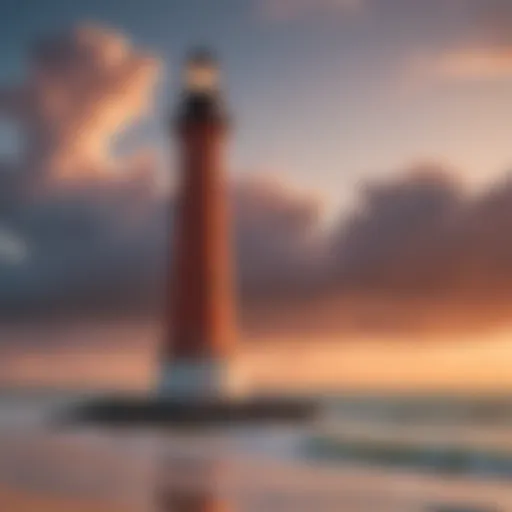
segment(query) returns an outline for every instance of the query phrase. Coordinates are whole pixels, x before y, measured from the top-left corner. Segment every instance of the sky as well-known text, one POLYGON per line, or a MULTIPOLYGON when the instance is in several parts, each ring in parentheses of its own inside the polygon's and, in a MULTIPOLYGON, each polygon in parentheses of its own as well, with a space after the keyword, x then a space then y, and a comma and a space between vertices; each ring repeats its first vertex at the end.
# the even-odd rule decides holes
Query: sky
POLYGON ((419 161, 435 161, 452 168, 467 181, 481 183, 503 172, 510 164, 508 121, 512 112, 512 61, 508 31, 512 22, 512 12, 506 1, 460 0, 245 0, 148 0, 142 4, 135 0, 125 0, 121 9, 117 0, 79 2, 63 0, 3 0, 0 36, 1 62, 0 78, 5 84, 23 75, 26 49, 38 35, 51 33, 78 22, 90 21, 112 27, 128 35, 131 40, 163 60, 165 70, 155 114, 124 137, 132 142, 164 145, 166 141, 165 124, 179 85, 180 65, 188 49, 202 43, 215 48, 225 68, 228 97, 237 127, 232 167, 237 172, 262 172, 290 176, 298 185, 319 190, 333 211, 353 202, 356 186, 369 177, 397 172, 419 161))
POLYGON ((380 329, 435 326, 475 328, 506 320, 512 308, 512 245, 507 235, 512 229, 512 187, 508 175, 510 167, 509 121, 512 117, 512 6, 504 0, 183 0, 116 1, 1 0, 0 53, 0 317, 42 309, 125 313, 154 306, 165 269, 175 196, 161 182, 177 178, 171 121, 181 86, 181 66, 188 51, 198 45, 210 45, 221 59, 225 95, 234 119, 230 159, 238 272, 243 293, 253 297, 302 301, 330 330, 337 321, 380 329), (364 296, 377 293, 384 297, 378 304, 364 296), (411 295, 430 302, 428 307, 408 299, 411 295), (450 296, 449 314, 441 308, 450 296))

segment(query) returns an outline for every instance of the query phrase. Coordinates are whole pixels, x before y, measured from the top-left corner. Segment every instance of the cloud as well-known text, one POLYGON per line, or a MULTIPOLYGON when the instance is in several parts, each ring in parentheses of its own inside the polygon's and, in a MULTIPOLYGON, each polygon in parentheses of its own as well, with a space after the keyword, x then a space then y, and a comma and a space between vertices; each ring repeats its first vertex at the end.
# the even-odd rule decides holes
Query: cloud
POLYGON ((472 18, 471 29, 468 35, 468 40, 480 45, 491 47, 510 47, 512 44, 512 6, 508 0, 489 0, 485 2, 475 1, 475 7, 472 18))
POLYGON ((43 185, 64 179, 80 179, 112 173, 119 164, 111 154, 111 144, 114 136, 138 119, 148 109, 160 65, 156 59, 136 50, 125 37, 111 30, 91 25, 78 27, 56 36, 43 38, 32 45, 29 72, 25 82, 17 86, 0 90, 0 113, 14 119, 21 126, 26 150, 20 165, 43 185))
POLYGON ((322 261, 325 257, 322 244, 318 242, 319 230, 322 220, 322 206, 318 198, 287 183, 267 176, 247 177, 235 185, 233 192, 235 230, 240 278, 245 291, 252 294, 273 294, 303 287, 317 280, 322 261))
MULTIPOLYGON (((512 243, 506 234, 512 231, 512 180, 505 179, 477 195, 470 195, 453 171, 437 164, 420 164, 386 181, 372 182, 361 188, 358 208, 328 232, 322 229, 322 207, 316 198, 286 182, 254 175, 232 184, 231 193, 240 290, 253 328, 314 330, 439 330, 487 328, 507 320, 512 308, 512 243)), ((26 241, 30 256, 15 265, 0 262, 0 312, 9 317, 25 314, 105 315, 120 317, 156 314, 163 306, 169 255, 173 254, 173 216, 176 200, 148 192, 143 181, 129 188, 118 184, 68 190, 29 203, 12 215, 11 229, 26 241)))
POLYGON ((301 18, 320 13, 323 14, 352 14, 360 11, 364 5, 364 0, 257 0, 260 2, 259 7, 260 11, 265 18, 274 21, 287 21, 293 19, 301 18))
MULTIPOLYGON (((109 29, 86 25, 33 44, 31 66, 25 84, 0 90, 0 114, 22 123, 25 152, 15 167, 7 163, 0 167, 0 213, 2 220, 0 271, 0 313, 5 317, 27 312, 125 315, 129 312, 143 313, 161 308, 168 265, 168 256, 172 255, 174 196, 156 186, 156 157, 151 151, 139 151, 129 159, 115 159, 109 145, 122 129, 137 121, 151 105, 159 61, 135 49, 126 38, 109 29), (21 249, 23 242, 23 258, 12 259, 21 249)), ((310 195, 297 193, 286 184, 264 178, 251 178, 232 185, 236 240, 242 290, 263 291, 301 281, 301 275, 312 275, 312 236, 319 218, 319 205, 310 195)))
POLYGON ((411 66, 413 74, 419 78, 432 77, 437 80, 460 81, 466 82, 485 81, 508 80, 512 79, 512 46, 503 48, 466 48, 449 50, 436 56, 429 56, 416 59, 411 66))
POLYGON ((512 8, 509 1, 499 0, 492 0, 488 2, 468 2, 466 6, 466 28, 463 34, 457 37, 440 51, 416 55, 411 59, 409 71, 411 75, 419 79, 432 78, 436 80, 466 82, 511 80, 512 76, 512 8))
POLYGON ((340 218, 337 226, 319 241, 327 248, 328 258, 315 261, 324 269, 313 284, 303 289, 295 283, 287 288, 287 300, 275 302, 279 295, 268 294, 265 312, 253 320, 253 328, 262 323, 271 331, 336 335, 362 332, 378 335, 396 333, 473 333, 509 327, 512 310, 512 239, 508 235, 512 230, 512 176, 506 175, 492 186, 477 193, 469 193, 455 171, 438 164, 422 164, 414 166, 386 180, 369 182, 360 189, 358 207, 346 217, 340 218))
POLYGON ((334 263, 340 283, 355 290, 388 293, 436 299, 448 296, 462 304, 466 301, 485 301, 502 305, 512 304, 512 241, 507 234, 512 230, 512 181, 509 176, 477 195, 469 195, 451 173, 428 168, 419 174, 415 171, 400 179, 370 186, 363 194, 360 212, 341 224, 334 239, 334 263))
POLYGON ((372 183, 363 188, 360 199, 359 211, 341 223, 333 238, 334 273, 344 287, 350 286, 357 290, 383 291, 404 290, 423 295, 436 288, 446 289, 451 287, 449 276, 448 240, 452 234, 456 220, 463 203, 461 187, 449 171, 436 164, 423 164, 411 168, 404 176, 380 183, 372 183))
MULTIPOLYGON (((111 315, 155 312, 162 304, 169 265, 168 256, 173 254, 173 220, 176 203, 173 197, 158 196, 147 192, 142 181, 129 187, 122 182, 107 186, 99 183, 95 186, 70 190, 34 201, 11 213, 11 227, 30 244, 30 258, 15 267, 0 264, 0 309, 12 315, 28 311, 49 313, 56 312, 72 314, 104 313, 111 315)), ((235 223, 233 227, 237 249, 241 293, 270 295, 279 289, 287 289, 313 278, 318 256, 313 240, 320 219, 318 204, 307 195, 296 195, 283 183, 253 177, 233 184, 232 193, 235 223)))
MULTIPOLYGON (((3 113, 23 122, 27 149, 18 165, 0 164, 0 317, 34 314, 154 315, 163 305, 169 256, 173 255, 172 239, 175 198, 171 192, 164 194, 155 186, 156 164, 152 151, 124 161, 113 158, 108 149, 112 138, 129 123, 135 122, 152 100, 155 59, 143 56, 119 35, 90 28, 73 31, 44 44, 36 44, 35 67, 25 85, 4 92, 3 113), (46 95, 55 88, 66 98, 74 98, 70 84, 74 82, 84 98, 83 109, 51 102, 46 109, 46 95), (83 144, 67 146, 69 128, 83 144), (128 80, 117 68, 132 69, 128 80), (23 94, 32 100, 24 105, 17 103, 23 94), (80 71, 69 59, 83 62, 80 71), (43 131, 43 119, 49 128, 43 131)), ((452 326, 456 315, 450 308, 439 308, 448 296, 468 328, 483 322, 487 326, 509 317, 512 303, 512 243, 508 233, 512 232, 512 180, 507 178, 476 195, 469 195, 455 172, 437 164, 421 164, 387 181, 368 183, 360 189, 358 207, 327 232, 322 221, 322 201, 290 183, 267 177, 251 175, 231 184, 231 193, 240 290, 245 300, 266 304, 279 321, 297 322, 309 318, 314 323, 328 313, 333 325, 343 329, 360 321, 365 325, 403 327, 452 326), (492 315, 474 314, 474 303, 493 304, 492 315), (292 312, 287 316, 283 304, 292 312)))
POLYGON ((22 84, 0 89, 0 114, 20 126, 24 149, 17 162, 0 162, 0 212, 3 233, 2 244, 4 258, 0 264, 0 308, 4 312, 38 308, 47 304, 50 308, 67 301, 98 309, 103 301, 113 308, 120 297, 112 298, 113 288, 118 294, 125 285, 126 276, 133 272, 133 282, 140 284, 142 298, 151 279, 150 267, 164 251, 154 234, 165 209, 157 192, 155 156, 152 151, 139 151, 127 157, 115 158, 111 151, 112 140, 124 129, 137 122, 151 106, 159 67, 158 59, 140 52, 124 36, 108 29, 89 25, 77 27, 52 37, 46 37, 34 43, 30 50, 31 58, 27 76, 22 84))

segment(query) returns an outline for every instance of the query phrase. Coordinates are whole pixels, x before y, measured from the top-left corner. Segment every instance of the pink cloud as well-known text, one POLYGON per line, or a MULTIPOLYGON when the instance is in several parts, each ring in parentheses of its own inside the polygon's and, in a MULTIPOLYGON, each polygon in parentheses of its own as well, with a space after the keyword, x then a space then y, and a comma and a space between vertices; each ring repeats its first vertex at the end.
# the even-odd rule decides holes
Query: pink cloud
POLYGON ((504 47, 469 47, 458 49, 449 50, 438 55, 421 57, 414 60, 411 67, 411 74, 418 78, 431 78, 435 80, 462 81, 470 82, 481 81, 495 81, 512 79, 512 48, 504 47))
POLYGON ((0 90, 0 115, 6 115, 17 120, 23 128, 26 149, 22 166, 30 173, 39 177, 42 183, 71 178, 99 177, 114 170, 118 164, 111 153, 111 142, 118 133, 136 121, 146 112, 153 99, 152 91, 158 75, 159 63, 156 59, 134 48, 128 39, 115 31, 92 25, 85 25, 38 41, 32 46, 30 71, 24 82, 16 86, 0 90))
POLYGON ((473 13, 473 19, 466 29, 466 32, 437 52, 425 52, 414 55, 408 68, 409 76, 422 81, 426 80, 466 82, 499 81, 512 79, 512 9, 509 1, 494 0, 487 2, 483 2, 473 13))

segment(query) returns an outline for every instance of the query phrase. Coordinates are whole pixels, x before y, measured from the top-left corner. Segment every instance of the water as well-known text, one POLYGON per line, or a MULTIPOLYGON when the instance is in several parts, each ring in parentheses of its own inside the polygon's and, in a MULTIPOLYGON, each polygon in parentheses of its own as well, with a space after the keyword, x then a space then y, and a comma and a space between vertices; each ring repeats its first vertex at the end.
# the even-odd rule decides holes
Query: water
POLYGON ((142 429, 56 428, 50 421, 54 411, 85 398, 74 393, 19 393, 5 392, 0 394, 0 510, 26 512, 80 511, 159 512, 250 512, 255 511, 284 512, 316 511, 323 512, 401 512, 463 510, 467 512, 512 511, 512 400, 506 397, 376 397, 326 398, 327 412, 319 421, 304 427, 226 428, 204 432, 142 429))

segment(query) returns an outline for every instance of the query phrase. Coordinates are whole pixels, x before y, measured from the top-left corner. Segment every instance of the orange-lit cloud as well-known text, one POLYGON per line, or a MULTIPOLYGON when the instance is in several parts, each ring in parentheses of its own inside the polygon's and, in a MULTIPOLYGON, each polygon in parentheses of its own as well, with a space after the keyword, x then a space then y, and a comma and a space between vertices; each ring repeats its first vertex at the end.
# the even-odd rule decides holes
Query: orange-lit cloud
POLYGON ((512 46, 510 47, 482 48, 466 48, 447 51, 437 56, 425 57, 419 59, 414 62, 414 73, 424 78, 429 76, 437 80, 478 81, 485 81, 508 80, 512 79, 512 46))
POLYGON ((476 3, 470 11, 472 19, 468 23, 465 33, 454 38, 452 43, 446 43, 444 49, 435 52, 416 55, 412 60, 411 67, 412 75, 421 80, 426 79, 463 82, 512 80, 512 5, 507 0, 492 0, 487 2, 476 3))
POLYGON ((0 90, 0 114, 8 115, 20 122, 24 133, 26 150, 23 165, 31 174, 36 175, 44 182, 50 180, 100 176, 114 171, 117 163, 111 154, 111 145, 113 137, 140 117, 150 106, 159 65, 156 59, 136 50, 124 36, 110 30, 90 25, 82 26, 56 36, 43 39, 33 45, 30 71, 25 83, 16 88, 0 90))

